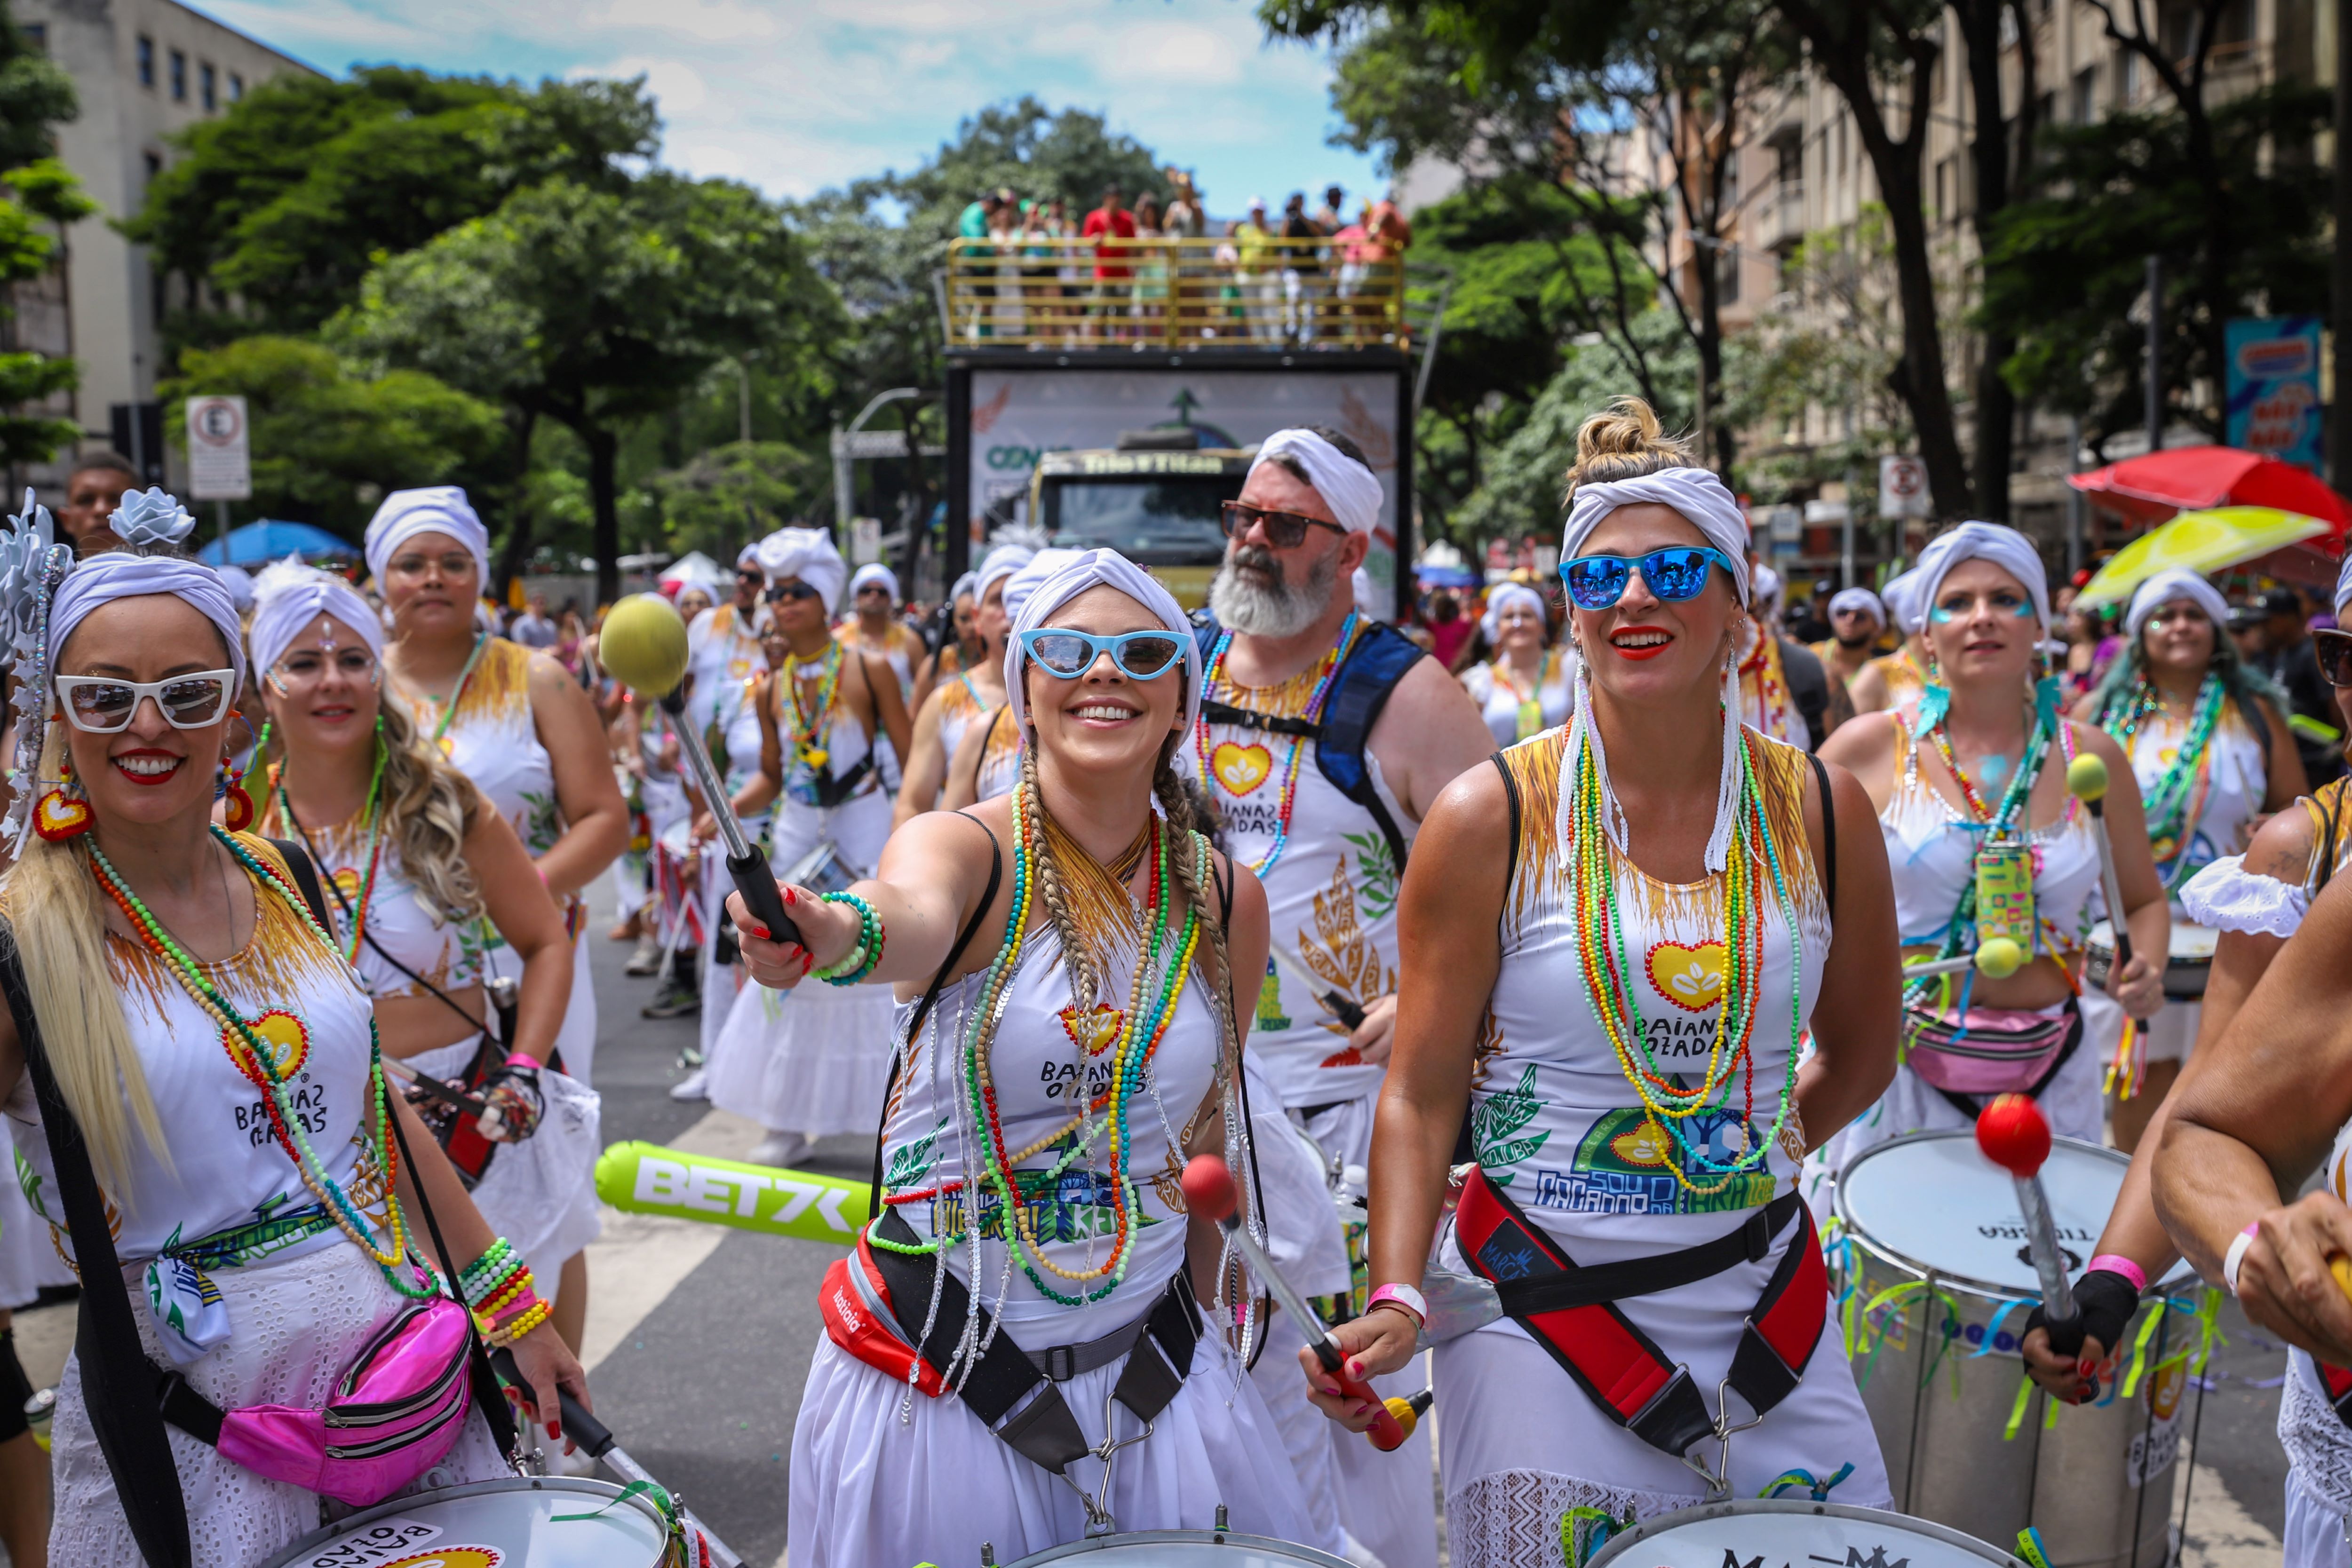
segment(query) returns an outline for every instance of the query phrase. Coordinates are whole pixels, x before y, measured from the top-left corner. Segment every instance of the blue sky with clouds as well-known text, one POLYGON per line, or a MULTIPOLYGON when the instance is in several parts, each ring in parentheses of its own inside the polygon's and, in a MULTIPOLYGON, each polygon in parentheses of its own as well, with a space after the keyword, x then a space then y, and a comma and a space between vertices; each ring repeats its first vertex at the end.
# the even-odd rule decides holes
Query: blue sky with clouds
POLYGON ((1172 163, 1194 168, 1216 215, 1237 214, 1252 194, 1272 201, 1337 180, 1359 196, 1385 187, 1371 159, 1329 144, 1331 57, 1323 47, 1265 41, 1250 0, 200 0, 199 8, 318 68, 337 74, 355 64, 402 63, 441 71, 520 77, 646 76, 665 116, 665 162, 698 175, 737 177, 779 197, 800 197, 861 175, 916 166, 979 107, 1027 92, 1049 104, 1096 110, 1172 163))

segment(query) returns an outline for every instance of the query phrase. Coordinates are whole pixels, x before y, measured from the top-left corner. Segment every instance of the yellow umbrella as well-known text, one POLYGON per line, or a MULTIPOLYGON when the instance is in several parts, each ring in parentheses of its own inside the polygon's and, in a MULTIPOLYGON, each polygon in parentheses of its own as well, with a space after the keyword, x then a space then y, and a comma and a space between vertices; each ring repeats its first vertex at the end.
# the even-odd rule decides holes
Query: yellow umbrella
POLYGON ((2084 606, 2125 601, 2145 580, 2162 570, 2181 567, 2208 575, 2332 531, 2329 524, 2318 518, 2270 507, 2240 506, 2182 513, 2122 549, 2101 568, 2076 601, 2084 606))

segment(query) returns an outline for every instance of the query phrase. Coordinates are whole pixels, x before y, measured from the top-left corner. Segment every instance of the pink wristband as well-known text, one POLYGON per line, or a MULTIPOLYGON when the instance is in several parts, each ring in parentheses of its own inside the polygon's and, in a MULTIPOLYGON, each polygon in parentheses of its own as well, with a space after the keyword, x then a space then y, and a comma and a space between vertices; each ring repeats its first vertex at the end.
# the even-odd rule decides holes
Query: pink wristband
POLYGON ((511 1068, 541 1069, 545 1064, 523 1052, 516 1051, 505 1059, 504 1065, 511 1068))
POLYGON ((2137 1291, 2145 1292, 2147 1287, 2147 1273, 2137 1262, 2122 1255, 2104 1254, 2092 1258, 2087 1270, 2103 1270, 2116 1273, 2128 1281, 2137 1291))
POLYGON ((1402 1307, 1415 1317, 1417 1323, 1425 1323, 1427 1320, 1426 1301, 1418 1291, 1410 1286, 1396 1284, 1384 1284, 1374 1290, 1368 1298, 1366 1312, 1385 1302, 1402 1307))

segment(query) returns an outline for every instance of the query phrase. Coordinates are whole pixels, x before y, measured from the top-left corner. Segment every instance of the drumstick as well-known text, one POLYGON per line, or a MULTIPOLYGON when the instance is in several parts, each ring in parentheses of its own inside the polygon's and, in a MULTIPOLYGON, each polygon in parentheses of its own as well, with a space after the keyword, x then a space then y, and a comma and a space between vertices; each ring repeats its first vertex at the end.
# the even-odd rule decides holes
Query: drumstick
POLYGON ((1978 1117, 1974 1137, 1988 1159, 2011 1172, 2026 1228, 2028 1248, 2042 1294, 2045 1322, 2053 1350, 2063 1355, 2079 1352, 2084 1337, 2082 1316, 2074 1301, 2063 1256, 2058 1245, 2047 1195, 2038 1173, 2051 1151, 2053 1134, 2038 1105, 2027 1095, 2011 1093, 1997 1096, 1978 1117))
POLYGON ((2092 816, 2100 860, 2102 893, 2108 908, 2116 946, 2114 975, 2119 979, 2131 962, 2133 950, 2107 825, 2103 810, 2104 798, 2109 786, 2109 776, 2104 760, 2092 753, 2080 754, 2067 766, 2066 781, 2069 791, 2086 807, 2092 816))
POLYGON ((1244 1255, 1278 1304, 1291 1317, 1325 1369, 1339 1384, 1343 1396, 1370 1403, 1376 1410, 1366 1435, 1375 1448, 1386 1452, 1401 1448, 1409 1435, 1395 1413, 1368 1384, 1345 1374, 1346 1354, 1276 1268, 1264 1249, 1239 1221, 1236 1190, 1230 1171, 1220 1155, 1204 1153, 1192 1159, 1181 1178, 1189 1213, 1214 1219, 1244 1255))
POLYGON ((1360 1004, 1335 988, 1324 987, 1324 982, 1308 972, 1301 962, 1276 943, 1268 947, 1270 956, 1308 988, 1310 994, 1339 1022, 1351 1032, 1361 1026, 1366 1017, 1365 1010, 1360 1004))
MULTIPOLYGON (((561 1427, 576 1447, 614 1471, 626 1483, 659 1487, 657 1480, 620 1447, 611 1430, 576 1401, 572 1394, 558 1386, 561 1427)), ((709 1561, 719 1568, 741 1568, 742 1560, 678 1500, 677 1516, 688 1528, 698 1533, 709 1549, 709 1561)), ((488 1359, 500 1379, 518 1391, 530 1392, 532 1385, 523 1377, 509 1347, 500 1346, 490 1351, 488 1359)))

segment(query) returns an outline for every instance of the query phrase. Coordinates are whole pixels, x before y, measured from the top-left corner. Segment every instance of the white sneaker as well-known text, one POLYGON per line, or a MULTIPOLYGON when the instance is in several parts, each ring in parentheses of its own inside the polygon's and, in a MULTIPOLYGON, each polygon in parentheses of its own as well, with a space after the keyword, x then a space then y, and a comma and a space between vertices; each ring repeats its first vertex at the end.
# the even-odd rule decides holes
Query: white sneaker
POLYGON ((803 1134, 771 1130, 745 1156, 748 1163, 776 1167, 793 1166, 812 1150, 814 1140, 803 1134))
POLYGON ((707 1101, 709 1097, 707 1084, 707 1069, 698 1069, 668 1090, 668 1097, 677 1102, 707 1101))

